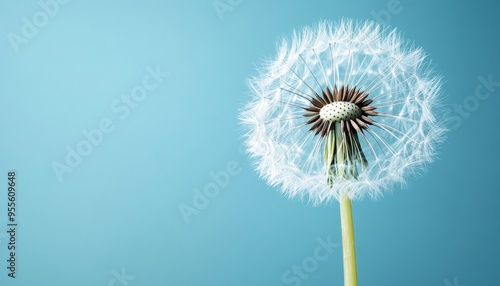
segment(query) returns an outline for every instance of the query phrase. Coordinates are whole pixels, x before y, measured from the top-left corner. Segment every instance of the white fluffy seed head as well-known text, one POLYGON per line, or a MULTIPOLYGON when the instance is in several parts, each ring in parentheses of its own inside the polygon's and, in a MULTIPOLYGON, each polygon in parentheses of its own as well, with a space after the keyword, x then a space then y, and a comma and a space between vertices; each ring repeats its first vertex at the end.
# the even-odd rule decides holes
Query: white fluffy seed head
MULTIPOLYGON (((316 27, 306 27, 281 43, 275 58, 267 62, 248 83, 252 94, 250 101, 243 109, 240 117, 245 129, 246 147, 258 172, 271 186, 275 186, 289 198, 295 197, 309 199, 314 205, 339 199, 341 193, 345 193, 352 199, 367 197, 376 198, 392 190, 395 184, 403 184, 408 175, 421 171, 425 165, 434 159, 438 143, 442 141, 445 131, 440 116, 443 112, 438 102, 441 91, 441 80, 425 61, 426 55, 421 49, 406 41, 395 30, 385 29, 371 21, 361 22, 343 20, 337 23, 321 22, 316 27), (317 83, 323 87, 355 86, 370 93, 367 99, 372 99, 379 113, 371 119, 377 122, 358 139, 369 166, 359 171, 359 176, 355 179, 333 178, 332 186, 328 184, 325 175, 327 171, 324 160, 324 139, 319 136, 311 136, 302 107, 311 105, 307 98, 321 92, 317 83)), ((337 103, 322 110, 324 119, 339 120, 351 118, 356 115, 339 114, 337 103)), ((356 112, 355 108, 349 107, 350 112, 356 112)))
POLYGON ((352 120, 360 117, 362 113, 361 109, 354 103, 341 101, 330 103, 322 107, 319 113, 320 117, 325 120, 332 122, 336 122, 352 120))

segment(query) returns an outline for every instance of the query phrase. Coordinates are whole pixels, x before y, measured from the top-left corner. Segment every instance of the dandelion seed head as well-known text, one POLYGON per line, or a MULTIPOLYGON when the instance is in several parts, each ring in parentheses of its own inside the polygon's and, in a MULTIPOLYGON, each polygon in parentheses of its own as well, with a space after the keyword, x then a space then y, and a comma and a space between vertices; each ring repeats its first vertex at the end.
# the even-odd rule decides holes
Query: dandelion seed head
POLYGON ((385 29, 372 22, 357 23, 347 19, 336 23, 322 22, 315 28, 308 27, 293 33, 290 39, 282 39, 275 59, 268 61, 248 83, 253 96, 241 113, 241 121, 246 130, 246 146, 258 172, 272 186, 276 186, 288 197, 306 198, 316 204, 338 199, 341 191, 354 200, 367 196, 376 198, 391 190, 394 184, 404 184, 406 177, 423 169, 435 156, 437 143, 441 142, 445 131, 438 117, 439 111, 440 80, 425 61, 425 53, 402 39, 396 30, 385 29))

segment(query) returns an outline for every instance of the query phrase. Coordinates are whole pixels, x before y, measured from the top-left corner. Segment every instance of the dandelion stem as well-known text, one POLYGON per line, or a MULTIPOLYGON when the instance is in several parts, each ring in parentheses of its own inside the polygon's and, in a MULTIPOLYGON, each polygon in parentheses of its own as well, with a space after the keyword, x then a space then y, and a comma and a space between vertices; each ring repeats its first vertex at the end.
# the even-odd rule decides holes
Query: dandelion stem
MULTIPOLYGON (((327 181, 331 188, 333 184, 334 177, 348 179, 349 174, 357 174, 356 170, 356 166, 351 163, 350 152, 360 152, 353 157, 364 157, 357 140, 353 140, 352 137, 345 138, 341 128, 341 124, 336 123, 333 129, 327 136, 325 144, 325 161, 327 172, 327 181)), ((339 199, 341 220, 342 243, 343 249, 344 281, 344 286, 357 286, 357 278, 356 263, 355 246, 353 221, 351 200, 346 193, 347 190, 341 190, 339 199)))
POLYGON ((340 210, 341 220, 342 240, 343 254, 344 276, 344 286, 357 286, 357 277, 356 262, 355 247, 354 232, 352 210, 351 200, 344 194, 342 192, 340 199, 340 210))

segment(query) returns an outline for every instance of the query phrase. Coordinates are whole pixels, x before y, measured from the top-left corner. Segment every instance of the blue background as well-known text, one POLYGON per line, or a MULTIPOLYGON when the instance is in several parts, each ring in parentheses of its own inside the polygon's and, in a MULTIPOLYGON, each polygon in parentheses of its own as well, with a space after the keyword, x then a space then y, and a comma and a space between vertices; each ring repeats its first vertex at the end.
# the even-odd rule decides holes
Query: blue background
POLYGON ((444 76, 444 100, 455 124, 440 150, 440 156, 425 174, 410 179, 407 187, 377 201, 365 200, 354 203, 359 285, 500 285, 500 240, 497 118, 500 90, 497 86, 488 99, 477 100, 475 91, 482 77, 500 81, 499 6, 495 1, 360 1, 222 1, 234 6, 219 16, 212 1, 74 1, 59 5, 59 11, 25 43, 19 45, 17 54, 7 35, 12 32, 22 36, 23 16, 32 21, 33 15, 42 10, 37 1, 1 1, 0 6, 0 134, 0 184, 4 185, 0 198, 0 284, 5 285, 299 285, 342 285, 342 259, 340 247, 334 250, 325 261, 320 261, 301 283, 286 283, 281 276, 294 265, 300 266, 312 256, 320 238, 340 243, 338 204, 316 207, 298 200, 288 200, 257 177, 240 145, 242 132, 237 120, 239 110, 249 98, 245 80, 256 73, 255 66, 275 54, 275 40, 300 27, 317 23, 321 19, 369 19, 393 26, 427 52, 438 72, 444 76), (17 279, 7 278, 6 198, 8 170, 17 170, 18 190, 17 279), (66 147, 74 148, 85 139, 82 131, 97 128, 104 117, 112 121, 114 129, 60 182, 52 166, 54 162, 65 163, 66 147), (170 74, 123 120, 111 108, 112 103, 141 83, 148 67, 157 68, 170 74), (217 183, 209 173, 227 172, 228 163, 235 171, 212 198, 186 219, 179 207, 192 206, 196 191, 217 183), (466 115, 454 112, 454 105, 470 104, 466 115), (116 274, 123 271, 131 277, 120 282, 116 274))

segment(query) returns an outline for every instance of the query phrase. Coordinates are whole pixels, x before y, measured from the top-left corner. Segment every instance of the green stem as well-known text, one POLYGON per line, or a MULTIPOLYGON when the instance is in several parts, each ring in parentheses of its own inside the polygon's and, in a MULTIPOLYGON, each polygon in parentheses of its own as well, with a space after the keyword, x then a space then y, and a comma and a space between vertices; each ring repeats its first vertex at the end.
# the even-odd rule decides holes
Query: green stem
POLYGON ((355 247, 354 232, 352 210, 351 200, 344 194, 342 192, 340 199, 340 209, 341 221, 342 239, 343 253, 344 275, 344 286, 357 286, 357 279, 356 262, 355 247))
MULTIPOLYGON (((324 156, 326 167, 326 173, 328 185, 332 188, 334 179, 348 179, 350 174, 356 178, 357 174, 355 167, 349 157, 349 153, 360 149, 360 147, 353 146, 350 144, 356 144, 357 141, 352 141, 343 137, 344 135, 341 130, 341 124, 336 122, 334 128, 328 135, 326 139, 324 156)), ((354 232, 351 201, 344 191, 340 189, 340 197, 339 201, 340 205, 341 222, 343 253, 344 275, 344 286, 357 286, 357 277, 356 264, 355 247, 354 232)), ((360 158, 362 166, 366 164, 363 153, 359 151, 361 153, 354 156, 354 158, 360 158)), ((356 136, 353 140, 357 140, 356 136)))

